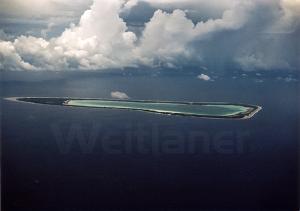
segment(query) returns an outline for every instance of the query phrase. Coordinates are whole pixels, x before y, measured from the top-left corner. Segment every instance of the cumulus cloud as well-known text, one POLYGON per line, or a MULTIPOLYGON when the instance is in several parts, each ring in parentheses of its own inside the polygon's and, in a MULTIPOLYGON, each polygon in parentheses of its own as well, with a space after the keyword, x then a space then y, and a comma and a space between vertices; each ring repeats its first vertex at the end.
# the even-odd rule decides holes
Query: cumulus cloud
POLYGON ((248 16, 253 9, 255 5, 251 2, 236 4, 233 8, 225 11, 220 19, 211 19, 207 21, 201 21, 196 24, 186 17, 186 13, 184 11, 177 9, 170 13, 164 12, 161 10, 157 10, 150 21, 146 25, 141 40, 141 44, 137 50, 138 53, 146 64, 152 64, 156 61, 160 62, 164 62, 167 64, 171 64, 179 58, 188 60, 197 58, 197 50, 199 50, 187 45, 193 42, 199 42, 208 39, 215 33, 226 30, 236 30, 243 26, 247 20, 248 16))
POLYGON ((198 79, 206 81, 210 81, 211 79, 208 75, 204 74, 201 74, 197 76, 198 79))
MULTIPOLYGON (((118 15, 123 2, 119 0, 110 0, 109 2, 102 0, 96 0, 89 10, 86 10, 82 16, 78 25, 73 24, 68 28, 58 37, 47 40, 30 36, 21 36, 9 43, 2 46, 14 46, 14 53, 18 55, 22 62, 26 62, 32 64, 36 70, 40 70, 44 69, 49 70, 72 69, 101 69, 115 67, 122 67, 132 65, 132 51, 136 37, 134 33, 127 31, 126 24, 118 15)), ((1 50, 0 54, 5 60, 8 55, 5 52, 1 50)), ((11 69, 9 63, 4 63, 2 66, 7 69, 11 69)), ((23 69, 23 65, 18 68, 23 69)))
POLYGON ((17 52, 14 46, 11 42, 6 42, 2 41, 1 43, 0 41, 0 58, 1 60, 0 65, 0 69, 4 69, 9 66, 10 70, 19 70, 20 68, 26 70, 34 70, 35 68, 30 64, 26 62, 24 62, 17 52))
MULTIPOLYGON (((297 68, 299 53, 294 44, 287 48, 287 42, 297 41, 295 34, 299 32, 299 24, 300 2, 292 0, 249 0, 245 1, 229 0, 208 1, 200 0, 176 0, 172 1, 166 0, 94 0, 91 6, 81 16, 78 24, 72 24, 63 31, 61 35, 47 39, 47 34, 55 23, 49 24, 47 28, 41 31, 42 37, 26 36, 20 36, 11 41, 6 41, 0 37, 0 68, 7 70, 64 70, 68 69, 97 70, 112 68, 134 67, 140 65, 176 67, 182 65, 187 65, 191 62, 207 66, 206 61, 214 60, 216 56, 225 57, 226 63, 232 62, 246 70, 259 69, 286 68, 297 68), (146 23, 140 36, 130 30, 120 14, 125 10, 133 10, 139 2, 144 2, 157 9, 150 20, 146 23), (189 10, 193 9, 201 12, 204 8, 209 8, 207 18, 196 22, 189 17, 189 10), (284 34, 274 42, 274 31, 284 34), (228 39, 216 39, 224 33, 228 39), (261 36, 268 33, 268 36, 261 36)), ((43 12, 51 15, 53 11, 77 11, 77 5, 88 5, 81 0, 77 0, 74 8, 69 0, 65 0, 59 3, 55 1, 43 0, 50 7, 43 12)), ((11 4, 4 0, 4 8, 12 11, 11 4)), ((35 9, 39 8, 40 3, 37 3, 35 9)), ((19 0, 12 1, 22 4, 19 0)))
POLYGON ((111 93, 111 97, 116 99, 120 99, 124 100, 125 99, 129 99, 129 97, 126 93, 118 91, 114 91, 112 92, 111 93))

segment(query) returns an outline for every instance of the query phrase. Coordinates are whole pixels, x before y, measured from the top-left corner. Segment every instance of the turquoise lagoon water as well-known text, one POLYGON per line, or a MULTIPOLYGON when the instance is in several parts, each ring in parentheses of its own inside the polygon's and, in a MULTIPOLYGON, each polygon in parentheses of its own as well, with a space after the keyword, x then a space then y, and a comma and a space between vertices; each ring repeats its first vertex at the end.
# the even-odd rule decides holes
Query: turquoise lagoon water
POLYGON ((100 100, 97 99, 93 100, 70 100, 64 105, 71 106, 89 107, 98 108, 105 108, 122 109, 139 110, 153 112, 171 114, 185 115, 196 116, 221 117, 229 117, 239 115, 248 115, 255 110, 254 108, 249 106, 221 103, 217 104, 213 103, 187 103, 165 102, 159 102, 137 101, 133 101, 111 100, 100 100))

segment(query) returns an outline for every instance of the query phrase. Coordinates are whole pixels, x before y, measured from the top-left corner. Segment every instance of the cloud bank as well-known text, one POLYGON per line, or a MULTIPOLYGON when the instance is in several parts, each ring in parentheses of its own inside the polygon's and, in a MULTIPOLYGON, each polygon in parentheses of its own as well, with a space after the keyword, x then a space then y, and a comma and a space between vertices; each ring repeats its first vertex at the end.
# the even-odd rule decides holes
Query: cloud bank
MULTIPOLYGON (((59 35, 48 39, 44 38, 52 25, 44 30, 45 36, 41 37, 23 35, 9 40, 4 35, 0 36, 0 70, 26 70, 30 71, 51 70, 99 70, 111 68, 137 67, 143 65, 152 67, 163 66, 174 68, 192 64, 209 66, 213 63, 232 64, 245 70, 270 69, 299 69, 299 47, 300 23, 300 0, 247 0, 243 1, 231 0, 212 1, 196 0, 176 0, 172 1, 166 0, 94 0, 91 6, 81 16, 77 24, 72 24, 59 35), (125 11, 128 15, 138 9, 141 3, 146 4, 155 10, 150 20, 143 24, 141 35, 130 29, 129 25, 121 15, 125 11), (195 18, 189 17, 195 13, 200 14, 195 18)), ((80 8, 72 8, 67 0, 65 6, 49 7, 45 13, 50 16, 55 12, 59 13, 66 10, 76 11, 80 8)), ((78 0, 78 5, 85 4, 78 0)), ((1 8, 0 13, 4 14, 1 8)))

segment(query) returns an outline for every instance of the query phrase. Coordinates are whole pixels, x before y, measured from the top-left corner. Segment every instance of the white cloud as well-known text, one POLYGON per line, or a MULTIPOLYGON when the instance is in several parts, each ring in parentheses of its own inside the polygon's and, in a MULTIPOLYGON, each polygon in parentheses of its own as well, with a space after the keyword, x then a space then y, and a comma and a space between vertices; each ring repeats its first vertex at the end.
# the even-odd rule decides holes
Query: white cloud
MULTIPOLYGON (((17 55, 24 60, 31 64, 37 69, 53 70, 66 69, 101 69, 105 68, 131 66, 132 64, 132 51, 136 37, 134 33, 128 32, 126 24, 118 15, 123 2, 119 0, 110 0, 109 2, 102 0, 96 0, 89 10, 86 10, 82 16, 78 25, 73 24, 68 28, 58 37, 47 40, 30 36, 21 36, 3 47, 8 46, 13 46, 17 55)), ((10 64, 6 62, 2 66, 2 68, 11 69, 10 64)), ((19 66, 20 70, 24 66, 19 66)))
POLYGON ((35 70, 35 67, 28 63, 23 61, 16 51, 15 47, 14 46, 11 42, 7 42, 4 41, 0 42, 0 57, 1 61, 0 65, 0 69, 3 69, 7 67, 10 67, 11 70, 19 70, 20 68, 26 70, 35 70))
POLYGON ((164 62, 168 64, 178 61, 178 58, 185 59, 197 58, 195 49, 188 46, 191 42, 208 39, 215 33, 225 30, 236 30, 243 26, 247 20, 250 13, 254 7, 251 1, 246 3, 241 3, 236 5, 232 8, 225 11, 220 19, 209 20, 204 22, 202 21, 195 24, 189 19, 186 17, 186 13, 184 11, 177 9, 170 13, 164 12, 161 10, 157 10, 154 14, 151 20, 147 23, 142 35, 140 47, 135 50, 145 64, 152 64, 157 60, 160 62, 164 62))
POLYGON ((208 75, 204 74, 201 74, 197 76, 198 79, 206 81, 210 81, 211 79, 208 75))
POLYGON ((126 93, 118 91, 114 91, 112 92, 111 93, 111 97, 113 98, 125 100, 123 99, 129 99, 129 97, 126 93))
MULTIPOLYGON (((128 30, 127 23, 119 16, 123 9, 133 9, 138 0, 94 0, 92 6, 83 13, 78 24, 72 24, 58 37, 46 39, 48 32, 55 23, 51 23, 47 28, 41 31, 44 38, 29 36, 20 36, 12 41, 4 41, 0 36, 0 69, 15 70, 54 70, 71 69, 94 70, 109 68, 120 68, 132 66, 145 65, 153 66, 162 65, 169 67, 175 67, 180 64, 189 64, 192 60, 208 66, 202 62, 207 55, 207 48, 214 45, 214 37, 222 33, 230 32, 239 39, 239 44, 228 45, 228 49, 220 47, 217 53, 225 55, 234 62, 238 63, 244 69, 249 70, 253 69, 290 68, 291 59, 281 53, 285 46, 286 38, 276 42, 260 39, 259 34, 274 30, 289 31, 295 31, 299 24, 299 0, 249 0, 245 1, 229 0, 210 1, 198 0, 140 0, 150 3, 153 7, 166 9, 171 8, 172 12, 168 12, 158 9, 149 22, 145 26, 140 37, 128 30), (204 8, 210 8, 211 18, 196 23, 187 17, 186 10, 193 9, 201 12, 204 8), (268 8, 267 12, 260 13, 261 8, 268 8), (211 43, 204 47, 202 43, 211 43), (263 23, 270 26, 265 28, 263 23), (260 20, 261 16, 266 18, 260 20)), ((81 0, 77 0, 74 4, 69 0, 44 0, 37 2, 37 0, 29 0, 34 7, 30 8, 23 1, 15 0, 11 3, 7 0, 3 0, 4 4, 0 12, 5 14, 4 10, 15 11, 17 5, 21 5, 21 16, 32 13, 44 16, 63 15, 68 16, 68 12, 72 13, 80 10, 80 6, 89 4, 81 0)), ((227 42, 227 38, 223 44, 227 42)))
POLYGON ((268 30, 269 32, 274 33, 290 33, 295 31, 299 25, 300 23, 300 1, 298 0, 281 0, 280 2, 281 12, 279 16, 278 20, 276 20, 274 25, 271 26, 268 30))
POLYGON ((152 65, 155 63, 155 60, 163 61, 170 64, 176 60, 178 55, 188 57, 191 53, 188 48, 186 48, 187 43, 193 39, 194 35, 194 25, 191 20, 187 19, 184 12, 181 10, 176 10, 171 14, 164 12, 158 9, 154 14, 151 20, 147 23, 145 28, 141 39, 141 43, 136 50, 136 52, 140 57, 145 64, 152 65))
POLYGON ((123 5, 123 1, 117 0, 110 0, 109 2, 102 0, 96 0, 89 10, 85 11, 81 18, 78 26, 72 26, 64 31, 62 35, 56 39, 52 40, 55 46, 62 48, 63 53, 67 60, 70 59, 78 63, 79 68, 84 69, 100 69, 112 67, 119 67, 130 66, 132 61, 132 50, 137 37, 134 33, 127 31, 127 27, 125 22, 118 16, 121 6, 123 5))

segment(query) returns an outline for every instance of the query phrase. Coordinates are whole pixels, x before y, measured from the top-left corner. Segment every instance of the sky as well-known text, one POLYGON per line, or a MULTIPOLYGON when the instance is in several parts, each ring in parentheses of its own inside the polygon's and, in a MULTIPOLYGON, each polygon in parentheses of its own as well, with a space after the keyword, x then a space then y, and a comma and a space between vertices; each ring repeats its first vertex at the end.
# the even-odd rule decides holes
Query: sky
POLYGON ((228 69, 232 67, 247 71, 290 70, 298 71, 300 66, 300 0, 153 0, 9 0, 0 0, 0 71, 49 71, 88 70, 101 71, 113 68, 117 69, 146 67, 152 69, 164 67, 178 69, 192 66, 209 69, 215 67, 228 69))

